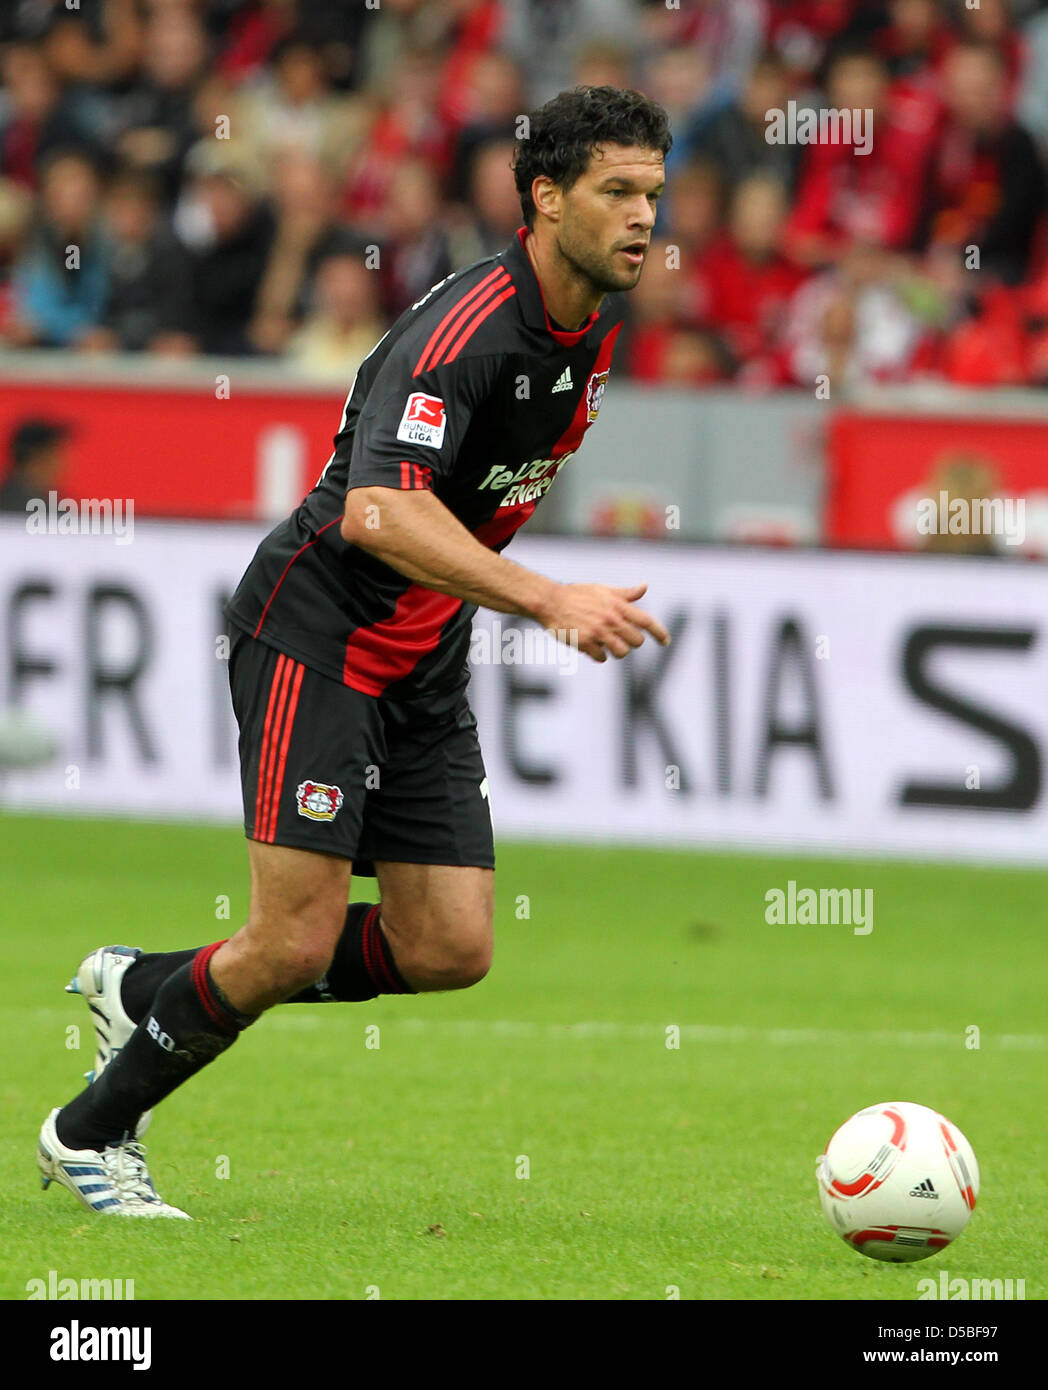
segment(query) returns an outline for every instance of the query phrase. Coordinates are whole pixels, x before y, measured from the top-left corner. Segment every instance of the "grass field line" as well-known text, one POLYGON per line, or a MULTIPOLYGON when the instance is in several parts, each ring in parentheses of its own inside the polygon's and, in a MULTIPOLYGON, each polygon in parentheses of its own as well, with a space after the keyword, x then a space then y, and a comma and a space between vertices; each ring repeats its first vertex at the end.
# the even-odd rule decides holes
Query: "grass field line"
MULTIPOLYGON (((665 1046, 668 1027, 678 1027, 680 1041, 717 1044, 756 1043, 769 1046, 869 1045, 937 1049, 964 1047, 964 1031, 846 1030, 811 1028, 759 1028, 743 1025, 665 1024, 636 1024, 613 1021, 587 1021, 560 1023, 519 1020, 479 1020, 408 1017, 381 1020, 380 1028, 404 1033, 467 1038, 512 1038, 546 1041, 592 1040, 657 1042, 665 1046)), ((299 1008, 277 1010, 266 1021, 266 1026, 289 1031, 312 1031, 336 1024, 343 1026, 345 1011, 327 1006, 305 1011, 299 1008)), ((993 1034, 985 1031, 980 1041, 983 1050, 1048 1051, 1048 1034, 993 1034)), ((69 1018, 67 1009, 41 1006, 30 1011, 34 1018, 52 1020, 69 1018)), ((0 1013, 26 1013, 22 1008, 0 1005, 0 1013)))
MULTIPOLYGON (((547 1023, 517 1020, 453 1020, 434 1018, 406 1018, 384 1021, 380 1027, 415 1034, 428 1034, 469 1038, 518 1038, 545 1041, 601 1039, 611 1041, 655 1041, 665 1046, 668 1024, 629 1024, 613 1021, 596 1021, 572 1023, 547 1023)), ((678 1024, 680 1041, 725 1044, 755 1042, 771 1046, 868 1044, 920 1048, 955 1048, 964 1045, 964 1032, 931 1031, 921 1032, 885 1030, 869 1031, 820 1029, 757 1028, 739 1025, 678 1024)), ((1048 1051, 1048 1034, 1003 1034, 996 1036, 985 1035, 982 1040, 987 1050, 1048 1051)), ((282 1011, 273 1016, 273 1025, 287 1029, 311 1030, 325 1022, 316 1012, 299 1016, 291 1011, 282 1011)))

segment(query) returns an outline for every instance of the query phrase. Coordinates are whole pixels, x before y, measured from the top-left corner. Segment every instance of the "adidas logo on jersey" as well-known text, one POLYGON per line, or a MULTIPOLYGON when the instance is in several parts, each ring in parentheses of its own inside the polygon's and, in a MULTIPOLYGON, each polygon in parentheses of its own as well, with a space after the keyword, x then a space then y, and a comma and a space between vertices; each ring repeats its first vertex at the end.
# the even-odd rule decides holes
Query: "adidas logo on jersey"
POLYGON ((551 394, 572 389, 573 385, 571 376, 570 367, 566 367, 563 371, 552 388, 551 394))
POLYGON ((937 1200, 939 1196, 930 1179, 925 1179, 911 1190, 909 1194, 912 1197, 935 1199, 937 1200))

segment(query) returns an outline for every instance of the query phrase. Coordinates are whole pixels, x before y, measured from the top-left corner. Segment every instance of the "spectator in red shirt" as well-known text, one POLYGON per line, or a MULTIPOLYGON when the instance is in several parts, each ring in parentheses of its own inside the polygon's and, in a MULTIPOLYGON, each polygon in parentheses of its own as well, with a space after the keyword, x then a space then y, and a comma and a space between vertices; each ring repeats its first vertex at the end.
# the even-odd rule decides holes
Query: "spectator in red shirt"
POLYGON ((1044 173, 1032 138, 1009 114, 1007 71, 999 50, 990 44, 964 43, 951 52, 944 69, 947 120, 931 165, 922 240, 925 247, 951 247, 970 256, 969 248, 978 248, 977 268, 1013 285, 1025 278, 1044 197, 1044 173))
POLYGON ((703 258, 702 267, 708 286, 708 320, 738 360, 769 357, 776 351, 790 300, 807 273, 781 253, 781 238, 788 205, 782 184, 775 178, 757 173, 739 184, 732 198, 729 220, 729 233, 703 258))
POLYGON ((872 113, 873 135, 870 152, 860 155, 853 144, 816 143, 808 145, 795 207, 788 225, 787 248, 794 257, 810 267, 834 263, 857 241, 876 243, 893 250, 908 249, 916 233, 924 173, 936 132, 932 121, 914 122, 912 110, 901 111, 891 99, 887 70, 882 59, 869 51, 845 48, 831 62, 827 77, 827 108, 872 113))
POLYGON ((726 350, 715 334, 688 317, 686 296, 682 292, 688 273, 688 260, 676 243, 657 239, 652 241, 642 277, 630 299, 623 352, 627 372, 634 379, 654 384, 693 386, 706 385, 729 378, 731 364, 726 350))

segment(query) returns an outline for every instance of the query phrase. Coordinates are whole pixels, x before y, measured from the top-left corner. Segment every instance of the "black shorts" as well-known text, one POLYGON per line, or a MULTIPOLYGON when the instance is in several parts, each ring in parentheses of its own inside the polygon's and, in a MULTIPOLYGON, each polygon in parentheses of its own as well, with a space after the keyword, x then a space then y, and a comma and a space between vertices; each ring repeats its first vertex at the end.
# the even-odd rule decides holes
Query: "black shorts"
POLYGON ((493 840, 485 774, 475 719, 464 693, 454 710, 434 716, 419 702, 397 702, 360 693, 321 674, 234 628, 228 665, 232 700, 238 726, 245 833, 257 841, 329 853, 353 860, 355 873, 374 875, 374 861, 494 867, 493 840))

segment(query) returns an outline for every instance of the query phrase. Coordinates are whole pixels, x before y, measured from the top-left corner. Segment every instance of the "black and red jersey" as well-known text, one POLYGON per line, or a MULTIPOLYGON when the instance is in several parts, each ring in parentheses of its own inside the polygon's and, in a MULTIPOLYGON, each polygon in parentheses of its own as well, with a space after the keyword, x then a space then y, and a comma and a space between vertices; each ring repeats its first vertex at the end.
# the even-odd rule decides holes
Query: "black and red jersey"
POLYGON ((400 700, 422 698, 449 705, 468 679, 467 662, 473 605, 420 586, 340 536, 346 492, 355 487, 429 488, 480 541, 500 551, 533 511, 598 414, 621 317, 621 296, 609 295, 578 331, 564 331, 551 322, 524 243, 523 227, 506 250, 447 278, 404 312, 363 363, 350 390, 332 457, 300 507, 263 540, 226 610, 233 623, 273 647, 363 693, 400 700))

